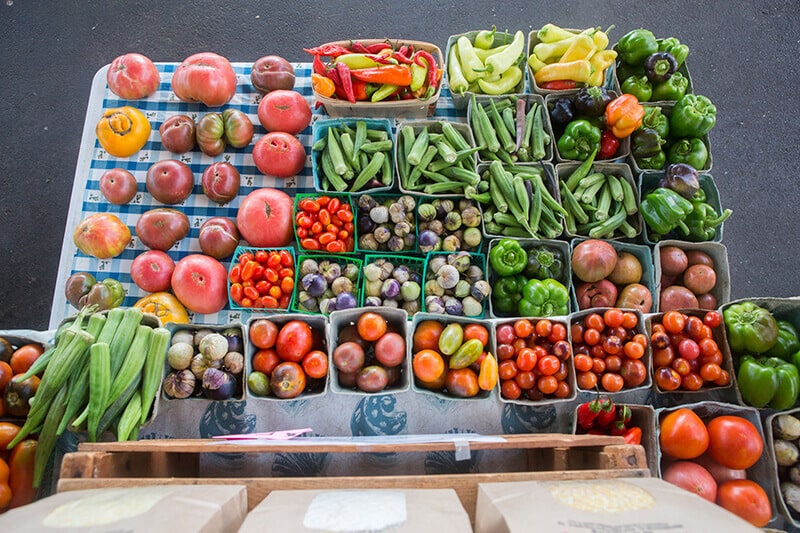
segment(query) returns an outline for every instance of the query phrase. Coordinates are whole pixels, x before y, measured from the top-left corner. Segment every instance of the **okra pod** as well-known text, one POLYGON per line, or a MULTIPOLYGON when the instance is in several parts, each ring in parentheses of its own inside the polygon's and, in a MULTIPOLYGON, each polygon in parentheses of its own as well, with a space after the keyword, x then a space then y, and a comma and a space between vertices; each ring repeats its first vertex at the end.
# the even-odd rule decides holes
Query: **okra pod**
POLYGON ((574 192, 581 180, 588 175, 591 169, 598 150, 596 148, 589 157, 585 160, 575 169, 566 182, 569 189, 574 192))
MULTIPOLYGON (((334 128, 328 128, 328 136, 327 151, 330 155, 336 174, 342 176, 348 171, 348 165, 346 164, 343 152, 339 144, 336 139, 334 128)), ((112 349, 112 370, 113 368, 113 351, 112 349)))
POLYGON ((423 127, 418 134, 410 151, 407 157, 407 159, 410 165, 415 166, 419 165, 429 146, 429 137, 427 127, 423 127))
POLYGON ((320 159, 323 175, 329 182, 332 187, 338 192, 346 191, 348 185, 335 171, 329 153, 326 151, 321 154, 320 159))
POLYGON ((383 162, 386 157, 383 152, 374 152, 370 161, 360 172, 356 178, 350 189, 350 192, 356 192, 363 188, 382 168, 383 162))
POLYGON ((367 139, 367 126, 365 121, 361 120, 356 120, 356 130, 354 140, 354 157, 357 157, 362 147, 367 139))
POLYGON ((56 434, 59 436, 65 431, 70 422, 74 419, 76 414, 85 406, 88 400, 89 388, 89 361, 85 360, 80 372, 71 376, 68 385, 69 391, 66 409, 58 427, 56 434))
POLYGON ((426 169, 438 152, 435 146, 428 145, 425 152, 420 160, 419 164, 413 165, 414 167, 411 171, 409 179, 409 183, 415 186, 421 174, 422 169, 426 169))
POLYGON ((526 181, 529 187, 531 187, 532 197, 529 218, 529 224, 531 228, 535 230, 539 227, 539 223, 541 216, 543 203, 542 202, 542 194, 541 187, 535 181, 532 185, 530 181, 526 181))
POLYGON ((572 224, 576 221, 582 224, 588 223, 589 218, 581 205, 566 185, 566 184, 562 182, 561 187, 561 193, 562 199, 566 208, 566 212, 564 216, 570 215, 574 219, 572 224))
POLYGON ((488 151, 496 154, 501 148, 500 142, 488 116, 482 105, 478 104, 473 93, 472 102, 472 116, 474 120, 473 125, 474 131, 475 129, 484 140, 478 144, 485 144, 488 151))
POLYGON ((621 176, 620 185, 623 191, 623 197, 622 202, 626 212, 628 215, 632 215, 638 212, 637 198, 632 185, 628 180, 621 176))
POLYGON ((134 432, 138 433, 139 428, 141 424, 140 421, 143 409, 142 402, 142 395, 136 390, 121 415, 117 427, 117 440, 121 442, 132 440, 130 436, 134 432))
POLYGON ((590 229, 588 234, 590 238, 602 238, 608 235, 613 235, 613 233, 626 219, 627 215, 623 209, 621 209, 600 224, 590 229))
POLYGON ((109 345, 111 356, 111 361, 112 377, 116 375, 123 362, 125 355, 128 351, 143 317, 142 311, 138 308, 134 307, 130 307, 125 310, 123 319, 114 335, 113 339, 109 345))
POLYGON ((140 423, 144 424, 149 414, 150 409, 154 402, 159 390, 161 377, 163 370, 170 339, 170 332, 164 328, 155 328, 151 335, 144 366, 142 381, 141 416, 140 423))
POLYGON ((611 189, 607 182, 602 186, 597 205, 597 210, 594 215, 596 220, 603 221, 609 218, 609 211, 611 207, 611 189))
POLYGON ((349 162, 354 171, 360 171, 360 166, 358 157, 354 150, 354 142, 349 133, 343 131, 340 135, 338 140, 342 151, 343 156, 347 162, 349 162))
POLYGON ((112 342, 113 338, 125 315, 125 310, 118 307, 109 310, 106 317, 106 321, 100 335, 96 337, 95 342, 104 342, 108 344, 112 342))
POLYGON ((67 387, 60 387, 57 394, 54 398, 52 407, 48 410, 41 429, 38 436, 38 442, 34 457, 33 482, 33 487, 39 487, 43 477, 46 466, 55 447, 57 439, 56 431, 67 407, 67 395, 69 391, 67 387))
POLYGON ((623 201, 624 197, 624 192, 620 180, 624 180, 624 177, 618 177, 611 174, 606 176, 609 186, 612 199, 619 202, 623 201))
POLYGON ((461 152, 471 148, 469 144, 462 134, 448 121, 440 121, 442 132, 450 144, 456 151, 461 152))
MULTIPOLYGON (((525 186, 525 183, 519 175, 512 178, 512 184, 515 196, 518 200, 522 217, 528 222, 531 209, 531 198, 528 191, 525 186)), ((535 229, 536 226, 532 225, 530 227, 535 229)))
POLYGON ((387 140, 383 141, 374 141, 363 144, 360 149, 362 153, 373 154, 380 151, 383 152, 387 152, 392 149, 393 145, 391 140, 387 140))
POLYGON ((507 153, 513 152, 515 148, 515 143, 510 132, 507 128, 494 103, 494 99, 489 99, 489 109, 487 113, 496 133, 498 139, 501 145, 501 149, 507 153))
POLYGON ((532 155, 535 161, 544 159, 546 155, 545 147, 545 135, 542 114, 538 109, 534 116, 532 131, 532 155))
POLYGON ((152 327, 141 325, 136 329, 134 338, 125 357, 122 365, 116 374, 114 374, 113 361, 113 352, 111 353, 112 361, 111 373, 112 377, 112 382, 108 400, 106 404, 112 402, 122 391, 126 389, 129 383, 138 377, 141 380, 141 373, 147 354, 147 349, 152 332, 152 327))

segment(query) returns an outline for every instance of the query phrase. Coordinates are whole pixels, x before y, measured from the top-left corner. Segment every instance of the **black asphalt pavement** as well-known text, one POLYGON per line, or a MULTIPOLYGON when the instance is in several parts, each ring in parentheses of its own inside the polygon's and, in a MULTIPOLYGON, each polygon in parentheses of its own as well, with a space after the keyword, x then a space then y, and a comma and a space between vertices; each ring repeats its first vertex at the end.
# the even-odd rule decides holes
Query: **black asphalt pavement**
POLYGON ((155 61, 179 61, 196 52, 214 51, 236 62, 250 62, 266 54, 278 54, 292 61, 309 61, 302 48, 338 39, 388 37, 430 41, 444 49, 450 34, 491 27, 528 32, 548 22, 571 28, 614 25, 612 43, 632 28, 646 27, 660 37, 675 36, 692 47, 688 64, 696 92, 708 96, 718 107, 718 121, 711 135, 714 177, 725 205, 735 212, 725 225, 723 241, 729 252, 732 297, 800 295, 797 267, 800 142, 798 83, 800 79, 800 19, 796 1, 619 1, 377 2, 173 1, 169 2, 5 0, 0 5, 0 295, 0 329, 47 329, 64 233, 69 203, 92 78, 100 68, 125 52, 141 52, 155 61))

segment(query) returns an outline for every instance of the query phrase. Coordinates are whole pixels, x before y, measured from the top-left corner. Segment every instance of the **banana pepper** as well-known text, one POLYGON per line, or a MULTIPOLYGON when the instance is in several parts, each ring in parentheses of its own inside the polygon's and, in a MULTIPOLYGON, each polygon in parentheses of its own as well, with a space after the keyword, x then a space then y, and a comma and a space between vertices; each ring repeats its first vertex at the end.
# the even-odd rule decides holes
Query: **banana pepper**
POLYGON ((800 393, 800 373, 795 365, 782 359, 774 357, 767 357, 757 359, 750 355, 745 355, 740 359, 737 375, 737 382, 742 398, 746 404, 759 408, 769 407, 778 410, 786 410, 795 404, 800 393))
POLYGON ((531 317, 546 317, 558 315, 566 315, 568 312, 569 295, 566 287, 558 281, 554 279, 548 279, 542 280, 532 279, 527 281, 522 290, 522 297, 519 302, 518 308, 520 316, 531 317))
POLYGON ((137 109, 129 106, 113 108, 105 111, 96 126, 96 135, 103 149, 111 155, 117 157, 128 157, 136 153, 145 145, 151 132, 151 125, 143 113, 137 109))

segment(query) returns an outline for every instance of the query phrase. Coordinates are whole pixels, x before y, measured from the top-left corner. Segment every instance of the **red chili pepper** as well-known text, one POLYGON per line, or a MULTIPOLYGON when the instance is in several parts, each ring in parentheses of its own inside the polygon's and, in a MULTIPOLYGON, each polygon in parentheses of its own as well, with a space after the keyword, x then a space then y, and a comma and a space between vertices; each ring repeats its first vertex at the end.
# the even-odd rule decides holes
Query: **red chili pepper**
POLYGON ((358 53, 370 53, 368 48, 358 41, 353 41, 350 47, 351 52, 358 53))
POLYGON ((619 146, 619 139, 608 129, 604 129, 601 136, 600 149, 597 156, 598 159, 609 159, 615 155, 619 146))
POLYGON ((641 444, 642 434, 641 428, 637 427, 630 427, 623 435, 626 444, 641 444))
POLYGON ((631 421, 632 415, 632 411, 629 406, 625 405, 621 405, 623 406, 618 406, 617 413, 617 421, 621 421, 623 425, 627 425, 631 421))
POLYGON ((414 62, 420 66, 427 66, 420 62, 423 58, 427 64, 428 72, 428 81, 429 87, 436 88, 437 86, 437 72, 435 60, 430 52, 423 50, 418 50, 414 56, 414 62))
POLYGON ((538 85, 540 88, 550 90, 563 90, 574 89, 577 85, 576 81, 570 80, 553 80, 555 81, 544 82, 538 85))
POLYGON ((340 62, 335 64, 347 100, 351 103, 355 103, 356 101, 352 83, 351 70, 345 63, 340 62))
POLYGON ((620 436, 624 435, 627 430, 625 423, 619 420, 615 420, 611 425, 609 433, 614 436, 620 436))
POLYGON ((390 43, 384 42, 380 42, 378 43, 374 43, 366 46, 368 53, 372 54, 376 54, 383 50, 391 47, 390 43))
POLYGON ((313 72, 320 75, 324 76, 328 75, 326 73, 327 70, 319 55, 315 55, 312 64, 313 72))
POLYGON ((354 79, 352 82, 354 96, 357 101, 361 101, 368 100, 368 97, 366 89, 367 87, 367 83, 358 79, 354 79))
POLYGON ((341 78, 338 73, 336 68, 331 68, 326 71, 326 76, 331 79, 334 83, 335 89, 335 94, 337 98, 342 99, 346 99, 346 95, 343 86, 341 78))
POLYGON ((576 420, 579 427, 585 430, 591 429, 594 425, 596 419, 600 411, 601 407, 598 400, 593 400, 591 401, 582 403, 578 408, 576 414, 576 420))
POLYGON ((602 398, 600 400, 601 408, 596 419, 596 425, 601 428, 608 428, 615 419, 616 415, 616 405, 610 399, 602 398))
POLYGON ((312 48, 303 48, 304 51, 315 56, 320 56, 337 57, 344 54, 351 53, 350 49, 343 47, 339 45, 329 44, 324 45, 312 48))
POLYGON ((371 59, 377 63, 383 65, 395 65, 399 62, 397 60, 390 57, 385 56, 381 55, 367 55, 367 57, 371 59))

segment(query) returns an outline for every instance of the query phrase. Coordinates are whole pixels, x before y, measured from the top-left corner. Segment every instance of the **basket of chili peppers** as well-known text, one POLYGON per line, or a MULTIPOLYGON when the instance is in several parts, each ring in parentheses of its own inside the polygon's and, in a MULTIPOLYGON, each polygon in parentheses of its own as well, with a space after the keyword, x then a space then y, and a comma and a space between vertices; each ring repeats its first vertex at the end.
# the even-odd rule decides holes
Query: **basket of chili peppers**
POLYGON ((444 66, 444 59, 440 48, 431 43, 409 40, 377 39, 362 39, 331 42, 303 50, 313 56, 312 71, 312 88, 315 98, 331 117, 385 117, 424 118, 433 114, 441 91, 441 82, 444 66))

